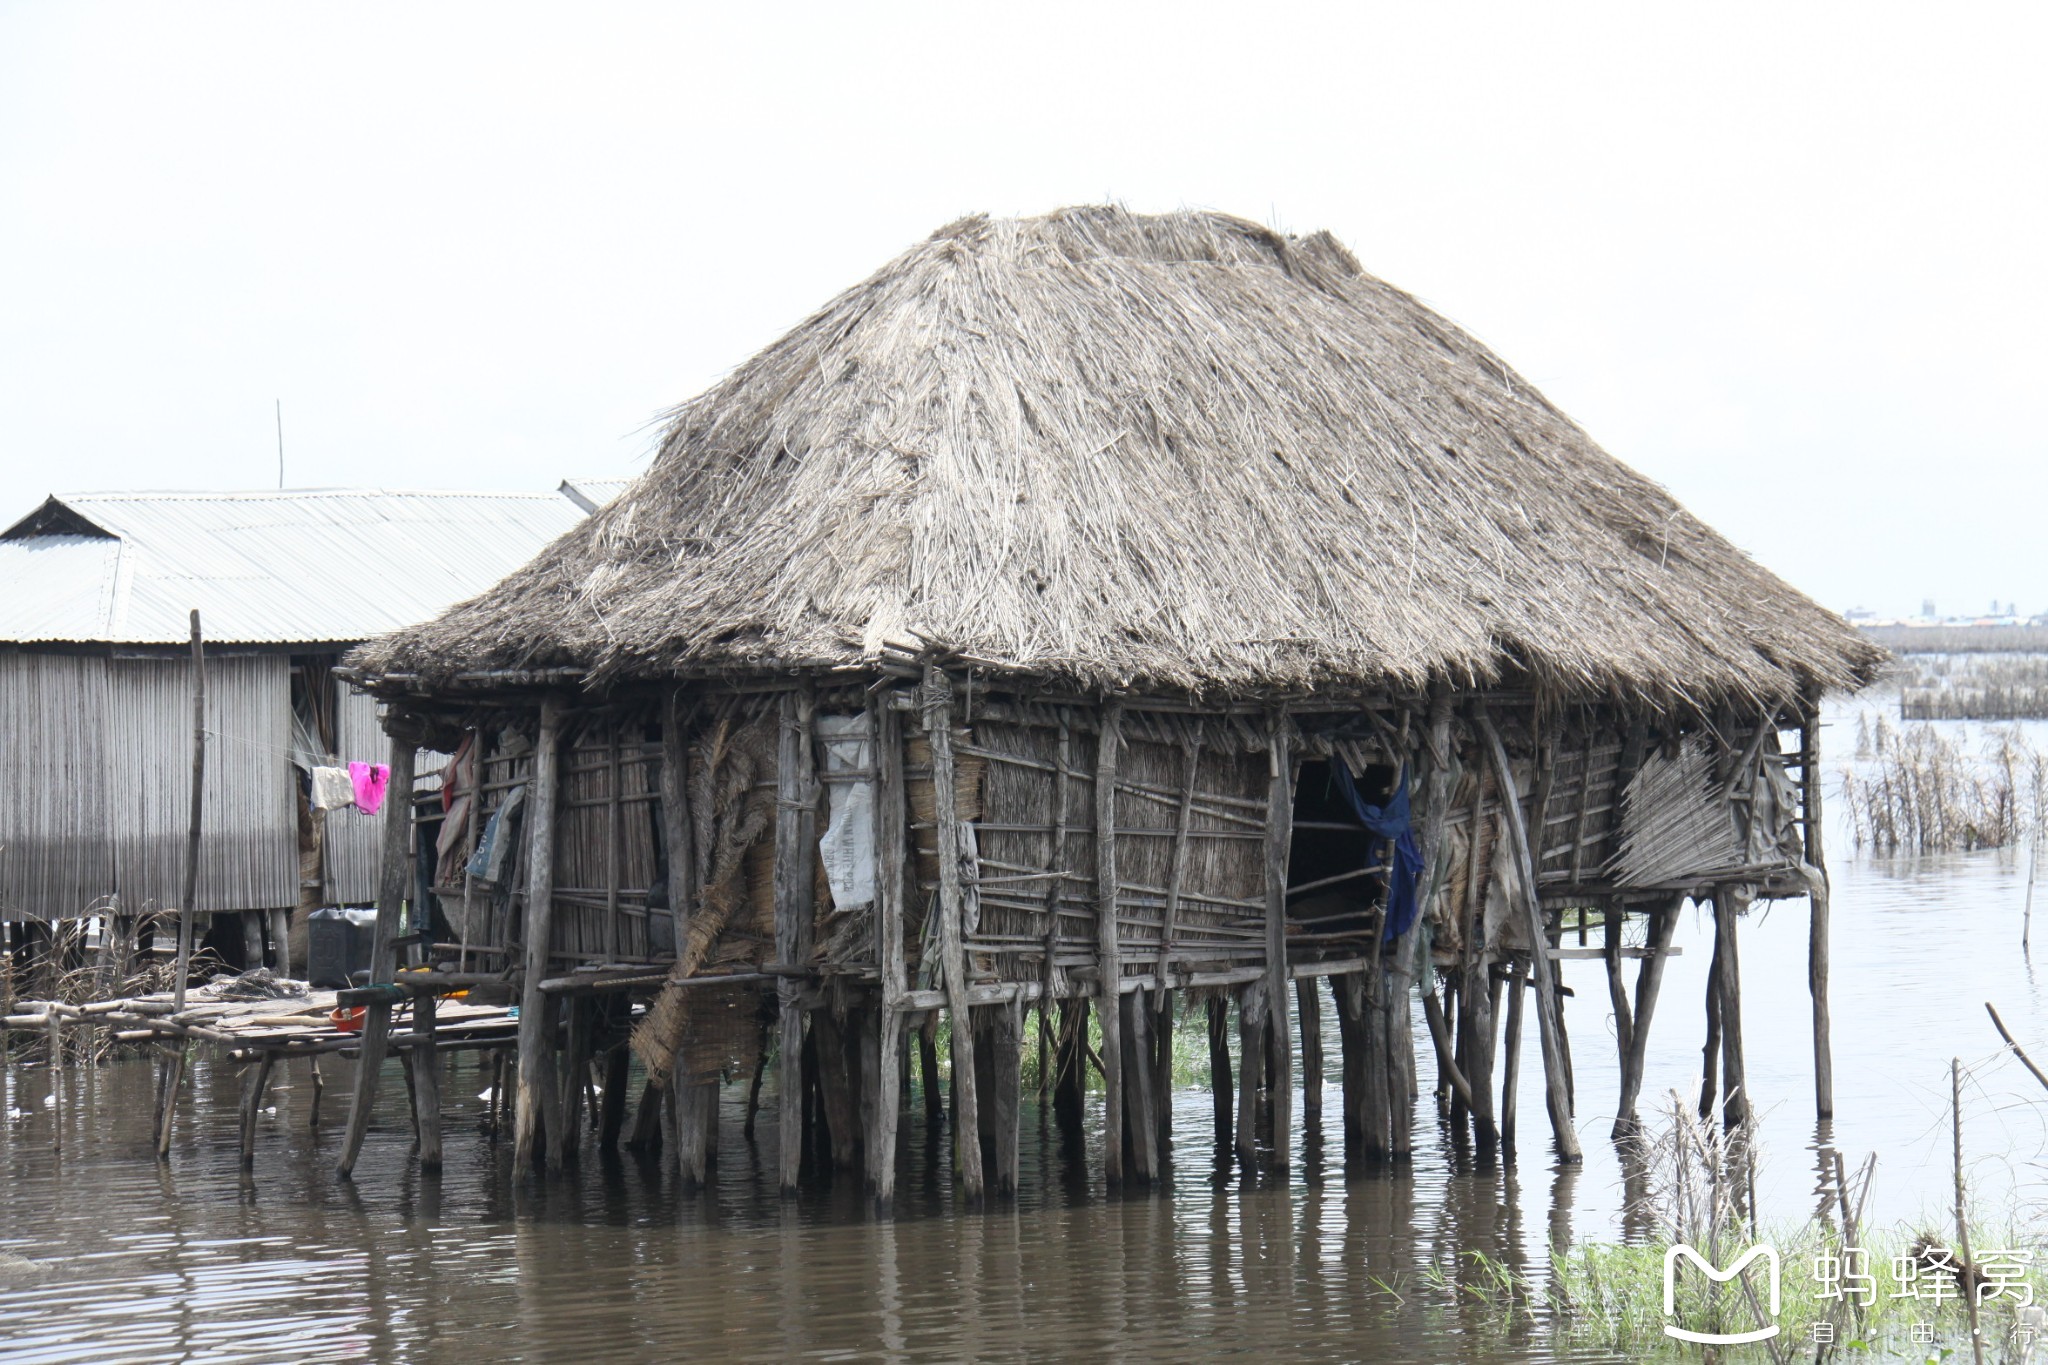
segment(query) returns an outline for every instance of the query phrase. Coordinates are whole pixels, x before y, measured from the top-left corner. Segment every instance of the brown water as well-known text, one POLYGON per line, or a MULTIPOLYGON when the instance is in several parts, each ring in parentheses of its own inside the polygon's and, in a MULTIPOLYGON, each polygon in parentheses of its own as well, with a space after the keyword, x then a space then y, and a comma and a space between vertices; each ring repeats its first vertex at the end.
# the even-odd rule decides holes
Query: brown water
MULTIPOLYGON (((450 1077, 447 1170, 430 1180, 415 1170, 395 1072, 353 1184, 333 1178, 348 1067, 331 1062, 323 1124, 312 1128, 303 1062, 281 1075, 251 1175, 238 1170, 234 1069, 199 1063, 168 1163, 147 1156, 152 1071, 138 1062, 67 1074, 63 1153, 51 1153, 47 1073, 15 1068, 0 1078, 0 1362, 402 1360, 1099 1358, 1157 1360, 1238 1356, 1420 1362, 1614 1359, 1577 1351, 1542 1312, 1504 1327, 1470 1251, 1540 1276, 1548 1244, 1623 1235, 1619 1167, 1606 1135, 1616 1072, 1600 964, 1565 963, 1585 1167, 1560 1170, 1547 1159, 1537 1065, 1521 1100, 1526 1149, 1515 1166, 1476 1167, 1451 1155, 1427 1097, 1417 1109, 1417 1159, 1411 1173, 1347 1173, 1315 1135, 1299 1135, 1292 1180, 1251 1184, 1212 1165, 1207 1091, 1178 1093, 1171 1187, 1153 1196, 1103 1196, 1098 1147, 1072 1152, 1026 1107, 1024 1194, 1014 1207, 964 1213, 920 1123, 906 1122, 903 1182, 894 1219, 872 1220, 855 1190, 820 1187, 787 1204, 774 1195, 772 1116, 749 1146, 729 1100, 715 1189, 684 1198, 666 1162, 588 1152, 573 1180, 543 1187, 511 1177, 508 1151, 475 1130, 485 1076, 464 1058, 450 1077)), ((1829 1135, 1813 1128, 1802 903, 1755 915, 1744 927, 1745 1027, 1765 1155, 1758 1191, 1766 1218, 1802 1219, 1814 1206, 1814 1144, 1831 1136, 1851 1161, 1878 1150, 1877 1219, 1909 1219, 1947 1200, 1947 1059, 1960 1054, 1974 1075, 1965 1104, 1973 1188, 1982 1207, 2039 1207, 2044 1136, 2037 1087, 1999 1054, 1980 1002, 1992 998, 2016 1032, 2048 1054, 2048 1006, 2017 940, 2024 871, 2009 852, 1887 863, 1856 860, 1837 842, 1835 959, 1837 1121, 1829 1135)), ((1656 1020, 1646 1099, 1696 1084, 1709 932, 1688 913, 1656 1020)))

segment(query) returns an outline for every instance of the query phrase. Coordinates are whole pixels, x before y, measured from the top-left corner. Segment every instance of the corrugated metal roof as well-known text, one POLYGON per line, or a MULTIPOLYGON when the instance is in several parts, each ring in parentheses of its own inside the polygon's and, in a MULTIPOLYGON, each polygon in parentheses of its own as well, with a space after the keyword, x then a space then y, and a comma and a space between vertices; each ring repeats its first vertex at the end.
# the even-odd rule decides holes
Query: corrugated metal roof
POLYGON ((0 641, 176 644, 189 639, 189 611, 199 608, 208 640, 223 643, 278 643, 363 640, 429 618, 456 601, 483 592, 583 518, 581 506, 559 493, 428 492, 337 489, 269 492, 61 494, 0 536, 0 641), (84 533, 75 518, 106 531, 104 538, 84 533))

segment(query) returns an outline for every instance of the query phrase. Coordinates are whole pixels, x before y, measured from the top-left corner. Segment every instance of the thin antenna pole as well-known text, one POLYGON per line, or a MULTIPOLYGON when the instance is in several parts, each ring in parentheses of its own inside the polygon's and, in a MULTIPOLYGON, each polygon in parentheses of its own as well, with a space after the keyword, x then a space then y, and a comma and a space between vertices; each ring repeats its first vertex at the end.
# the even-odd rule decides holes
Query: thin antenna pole
POLYGON ((284 444, 282 435, 281 398, 275 400, 278 459, 278 487, 281 492, 285 486, 284 444))

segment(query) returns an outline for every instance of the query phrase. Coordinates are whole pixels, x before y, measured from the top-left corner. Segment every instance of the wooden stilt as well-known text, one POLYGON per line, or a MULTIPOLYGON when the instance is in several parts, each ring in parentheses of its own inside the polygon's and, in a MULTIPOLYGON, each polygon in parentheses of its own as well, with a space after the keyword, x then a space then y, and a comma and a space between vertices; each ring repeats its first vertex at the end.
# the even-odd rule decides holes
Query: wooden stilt
POLYGON ((1116 822, 1116 789, 1121 741, 1122 707, 1110 702, 1101 711, 1094 797, 1097 876, 1097 1012, 1100 1017, 1105 1088, 1105 1172, 1108 1185, 1117 1186, 1124 1178, 1122 1133, 1125 1098, 1122 1060, 1120 991, 1122 973, 1118 915, 1119 893, 1116 822))
MULTIPOLYGON (((384 813, 382 870, 370 972, 373 983, 391 982, 396 966, 396 941, 405 902, 412 885, 411 822, 415 750, 411 742, 394 737, 390 746, 389 777, 384 813)), ((365 1138, 389 1038, 392 1008, 388 1000, 370 1004, 366 1010, 351 1108, 337 1170, 342 1179, 350 1178, 365 1138)))
POLYGON ((819 1092, 832 1170, 858 1170, 861 1135, 855 1073, 858 1067, 858 1053, 848 1035, 847 1022, 827 1008, 812 1014, 811 1029, 817 1045, 819 1092))
POLYGON ((1722 1006, 1721 969, 1723 954, 1723 941, 1718 929, 1718 907, 1716 907, 1717 928, 1714 954, 1710 964, 1705 991, 1706 1039, 1702 1050, 1703 1064, 1698 1113, 1702 1120, 1709 1118, 1713 1112, 1717 1079, 1721 1066, 1721 1010, 1722 1006))
POLYGON ((1625 913, 1621 908, 1609 906, 1604 912, 1603 959, 1615 1025, 1618 1052, 1624 1066, 1631 1049, 1633 1019, 1622 969, 1622 951, 1624 935, 1625 913))
POLYGON ((1745 891, 1735 886, 1717 886, 1714 893, 1719 976, 1723 1067, 1723 1124, 1730 1132, 1743 1126, 1750 1112, 1741 1023, 1741 995, 1737 922, 1748 901, 1745 891))
POLYGON ((712 1118, 715 1113, 717 1089, 715 1081, 703 1082, 690 1073, 687 1064, 679 1054, 672 1081, 676 1110, 675 1123, 679 1180, 684 1192, 695 1192, 708 1184, 710 1164, 708 1146, 712 1118))
POLYGON ((1289 968, 1286 943, 1287 889, 1293 827, 1294 771, 1292 752, 1292 724, 1283 709, 1274 709, 1268 717, 1269 787, 1265 835, 1266 889, 1266 982, 1274 1068, 1269 1084, 1273 1122, 1273 1166, 1283 1172, 1290 1166, 1293 1098, 1292 1036, 1289 1026, 1289 968))
POLYGON ((643 1082, 638 1102, 635 1106, 632 1130, 625 1143, 628 1150, 639 1154, 658 1150, 660 1139, 660 1106, 665 1103, 662 1090, 651 1078, 643 1082))
POLYGON ((1162 989, 1152 993, 1157 1003, 1152 1022, 1152 1051, 1153 1061, 1152 1100, 1155 1116, 1155 1152, 1162 1179, 1172 1150, 1173 1092, 1173 1065, 1176 1016, 1173 991, 1162 989))
POLYGON ((552 1164, 556 1170, 563 1170, 577 1161, 581 1144, 584 1089, 590 1045, 592 1001, 587 997, 573 997, 556 1006, 569 1012, 564 1044, 558 1055, 553 1109, 550 1114, 548 1139, 552 1164))
POLYGON ((624 1128, 629 1080, 630 1052, 626 1044, 617 1036, 619 1031, 615 1025, 612 1044, 604 1053, 604 1074, 599 1141, 600 1150, 616 1151, 624 1128))
POLYGON ((1675 926, 1685 898, 1681 895, 1671 905, 1651 911, 1649 954, 1642 960, 1638 971, 1629 1047, 1623 1059, 1619 1101, 1612 1137, 1619 1138, 1638 1130, 1637 1106, 1646 1064, 1649 1031, 1675 926))
POLYGON ((257 1126, 275 1057, 273 1051, 263 1050, 248 1068, 245 1078, 241 1117, 241 1141, 240 1164, 245 1171, 253 1166, 257 1126))
POLYGON ((1257 1111, 1267 1048, 1264 1036, 1270 992, 1263 983, 1246 986, 1239 993, 1239 1096, 1235 1146, 1241 1168, 1248 1174, 1257 1169, 1257 1111))
POLYGON ((167 1157, 170 1146, 176 1102, 185 1069, 187 1045, 183 1040, 178 1040, 171 1055, 162 1065, 159 1078, 159 1104, 156 1122, 156 1149, 159 1159, 167 1157))
POLYGON ((926 1011, 917 1032, 920 1082, 927 1126, 936 1127, 944 1122, 945 1106, 939 1075, 936 1041, 937 1019, 936 1011, 926 1011))
POLYGON ((1820 721, 1817 704, 1810 699, 1803 709, 1801 723, 1801 784, 1805 858, 1810 910, 1809 943, 1809 987, 1812 1004, 1816 1113, 1821 1121, 1834 1117, 1829 999, 1829 944, 1830 890, 1824 858, 1822 792, 1819 746, 1820 721))
MULTIPOLYGON (((775 929, 777 961, 798 965, 809 959, 813 915, 813 859, 816 853, 814 748, 812 738, 815 699, 808 689, 787 691, 781 697, 778 756, 778 807, 774 852, 775 929)), ((778 981, 781 1072, 779 1087, 779 1183, 785 1198, 796 1194, 802 1169, 803 1107, 802 1060, 805 1044, 805 1020, 799 981, 789 976, 778 981)))
POLYGON ((894 1196, 898 1131, 904 1096, 903 1014, 899 1006, 908 986, 904 951, 904 915, 906 907, 907 821, 900 712, 893 706, 894 692, 879 695, 870 709, 875 776, 874 837, 877 854, 876 949, 881 981, 876 1044, 878 1063, 868 1146, 868 1176, 878 1208, 887 1210, 894 1196))
POLYGON ((53 1151, 61 1152, 64 1127, 65 1100, 63 1019, 52 1001, 45 1009, 45 1021, 49 1072, 51 1083, 50 1099, 51 1145, 53 1151))
POLYGON ((1354 995, 1358 1015, 1356 1030, 1360 1053, 1358 1125, 1361 1137, 1361 1151, 1368 1162, 1379 1163, 1392 1155, 1391 1132, 1397 1107, 1395 1099, 1397 1075, 1389 1055, 1393 1044, 1386 1020, 1384 1003, 1379 997, 1385 986, 1377 966, 1370 966, 1361 972, 1334 979, 1332 983, 1345 982, 1354 995))
POLYGON ((1021 1001, 991 1007, 987 1010, 990 1062, 988 1092, 984 1097, 990 1120, 994 1191, 1001 1198, 1015 1198, 1021 1177, 1020 1142, 1021 1062, 1025 1012, 1021 1001))
POLYGON ((942 671, 932 666, 925 671, 924 717, 932 759, 935 837, 939 868, 940 947, 950 1029, 951 1092, 954 1104, 954 1171, 970 1204, 983 1199, 985 1184, 979 1137, 980 1122, 973 1061, 974 1014, 968 1003, 967 961, 963 942, 966 894, 961 869, 967 848, 956 802, 951 682, 942 671))
POLYGON ((514 1170, 541 1169, 544 1162, 543 1123, 554 1042, 551 1004, 540 986, 546 975, 551 944, 560 739, 566 706, 559 697, 550 696, 542 702, 527 809, 526 898, 524 919, 523 974, 517 1054, 517 1092, 514 1117, 514 1170))
POLYGON ((308 1125, 310 1129, 317 1129, 324 1089, 324 1081, 321 1073, 319 1056, 315 1055, 310 1059, 309 1068, 310 1072, 309 1081, 311 1093, 308 1125))
POLYGON ((1086 999, 1064 999, 1059 1002, 1059 1022, 1054 1101, 1055 1118, 1063 1131, 1071 1135, 1078 1135, 1084 1127, 1089 1003, 1086 999))
POLYGON ((1220 995, 1213 995, 1206 1001, 1208 1052, 1215 1138, 1219 1151, 1227 1150, 1231 1143, 1232 1129, 1233 1083, 1232 1068, 1228 1042, 1228 1001, 1220 995))
POLYGON ((416 1125, 419 1136, 419 1161, 422 1172, 437 1172, 442 1164, 441 1065, 436 1042, 437 1009, 435 997, 430 994, 415 996, 413 1004, 413 1045, 411 1055, 413 1064, 416 1125))
POLYGON ((1548 942, 1537 892, 1535 866, 1522 816, 1520 800, 1504 745, 1490 719, 1482 711, 1477 719, 1496 771, 1504 829, 1517 862, 1526 935, 1532 947, 1531 960, 1537 998, 1538 1025, 1546 1076, 1546 1102, 1561 1161, 1573 1165, 1584 1159, 1572 1120, 1566 1076, 1567 1062, 1562 1043, 1561 1013, 1552 964, 1542 946, 1548 942))
POLYGON ((1520 959, 1511 959, 1508 965, 1506 1018, 1504 1027, 1505 1059, 1502 1070, 1501 1100, 1499 1109, 1501 1136, 1504 1147, 1512 1156, 1516 1140, 1519 1076, 1519 1060, 1525 996, 1524 966, 1520 959))
POLYGON ((1123 1139, 1129 1158, 1126 1176, 1142 1184, 1153 1184, 1159 1175, 1156 1150, 1157 1126, 1153 1092, 1154 1062, 1151 1032, 1153 1011, 1144 991, 1132 991, 1119 997, 1122 1015, 1120 1036, 1123 1053, 1126 1097, 1123 1139))
POLYGON ((1309 1130, 1319 1132, 1322 1128, 1324 1067, 1322 1040, 1321 983, 1317 977, 1304 977, 1296 982, 1296 1004, 1301 1043, 1301 1061, 1304 1123, 1309 1130))
POLYGON ((1362 982, 1355 973, 1331 978, 1331 993, 1339 1030, 1342 1128, 1347 1155, 1365 1159, 1370 1121, 1367 1114, 1366 1075, 1370 1065, 1369 1048, 1364 1029, 1364 994, 1362 982))

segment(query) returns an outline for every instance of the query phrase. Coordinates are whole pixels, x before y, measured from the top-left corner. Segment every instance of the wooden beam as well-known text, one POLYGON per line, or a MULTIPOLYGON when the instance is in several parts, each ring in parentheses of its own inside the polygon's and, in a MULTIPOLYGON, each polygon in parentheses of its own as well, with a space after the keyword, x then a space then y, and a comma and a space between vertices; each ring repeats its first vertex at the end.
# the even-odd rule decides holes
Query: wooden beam
POLYGON ((967 847, 957 807, 951 680, 940 669, 928 667, 925 680, 924 717, 931 754, 939 876, 940 954, 950 1022, 951 1081, 953 1100, 955 1170, 969 1203, 981 1201, 986 1189, 979 1138, 980 1116, 974 1065, 974 1015, 969 1003, 963 924, 968 894, 962 876, 967 847))
POLYGON ((1818 701, 1809 699, 1801 715, 1801 785, 1806 869, 1810 911, 1809 946, 1809 983, 1812 1011, 1816 1112, 1819 1120, 1831 1119, 1834 1113, 1829 998, 1830 885, 1827 877, 1823 845, 1822 777, 1820 770, 1818 701))
POLYGON ((1649 1030, 1659 993, 1665 960, 1678 951, 1669 946, 1686 897, 1679 896, 1668 906, 1651 912, 1650 944, 1638 972, 1629 1047, 1623 1057, 1620 1096, 1612 1137, 1621 1137, 1640 1129, 1636 1109, 1646 1065, 1649 1030))
MULTIPOLYGON (((412 879, 411 849, 412 793, 415 749, 410 741, 392 737, 390 746, 389 775, 384 808, 382 868, 370 968, 372 983, 391 982, 396 968, 396 941, 412 879)), ((387 999, 367 1005, 350 1112, 337 1169, 339 1176, 349 1179, 365 1138, 378 1087, 380 1069, 387 1051, 392 1007, 387 999)))

